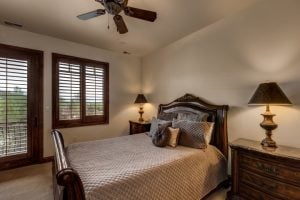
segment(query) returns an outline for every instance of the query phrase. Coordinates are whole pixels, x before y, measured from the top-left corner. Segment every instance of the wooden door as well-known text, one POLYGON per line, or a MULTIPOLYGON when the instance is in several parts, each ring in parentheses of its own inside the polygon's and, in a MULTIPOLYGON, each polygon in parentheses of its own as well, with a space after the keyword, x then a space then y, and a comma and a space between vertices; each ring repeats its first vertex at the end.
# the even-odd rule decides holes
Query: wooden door
POLYGON ((42 137, 43 101, 43 53, 39 51, 15 47, 4 45, 0 45, 0 169, 6 169, 34 163, 41 161, 43 153, 42 137))

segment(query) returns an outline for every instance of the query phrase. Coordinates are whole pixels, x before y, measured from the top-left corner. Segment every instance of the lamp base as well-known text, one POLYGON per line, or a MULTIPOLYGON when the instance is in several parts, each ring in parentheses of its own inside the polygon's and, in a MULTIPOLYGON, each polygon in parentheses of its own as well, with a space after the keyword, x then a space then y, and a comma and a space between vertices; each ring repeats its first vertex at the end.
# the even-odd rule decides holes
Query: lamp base
POLYGON ((266 138, 261 141, 261 145, 264 147, 268 147, 277 148, 276 142, 270 137, 267 136, 266 138))
POLYGON ((144 119, 143 118, 139 118, 138 122, 139 121, 140 122, 144 122, 144 119))
POLYGON ((144 120, 142 116, 144 112, 143 110, 143 106, 140 106, 140 108, 139 112, 140 116, 138 121, 140 122, 144 122, 144 120))
POLYGON ((260 126, 266 130, 266 137, 263 141, 262 139, 261 145, 263 145, 265 147, 269 147, 276 148, 277 146, 275 141, 271 138, 272 134, 272 130, 276 129, 279 126, 273 121, 273 117, 277 115, 271 113, 270 110, 269 105, 267 105, 266 112, 262 114, 261 114, 264 118, 263 122, 259 124, 261 125, 260 126))

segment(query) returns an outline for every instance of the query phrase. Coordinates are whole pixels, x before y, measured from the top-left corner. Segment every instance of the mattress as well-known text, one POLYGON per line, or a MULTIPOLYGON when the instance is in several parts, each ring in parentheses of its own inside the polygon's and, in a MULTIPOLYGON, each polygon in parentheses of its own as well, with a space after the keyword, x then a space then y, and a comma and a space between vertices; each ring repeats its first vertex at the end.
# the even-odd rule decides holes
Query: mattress
POLYGON ((178 200, 198 200, 205 196, 221 182, 227 179, 227 161, 220 151, 215 147, 210 145, 204 150, 191 148, 182 146, 160 148, 153 145, 150 138, 145 134, 137 134, 133 135, 96 141, 85 142, 69 145, 66 150, 72 167, 77 171, 82 181, 87 200, 178 200))

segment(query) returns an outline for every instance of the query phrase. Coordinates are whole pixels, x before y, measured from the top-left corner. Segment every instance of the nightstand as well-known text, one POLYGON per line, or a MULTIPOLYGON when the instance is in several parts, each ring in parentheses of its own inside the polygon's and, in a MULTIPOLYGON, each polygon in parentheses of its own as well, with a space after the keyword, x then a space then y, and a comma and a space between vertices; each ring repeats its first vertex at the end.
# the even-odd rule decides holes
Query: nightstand
POLYGON ((279 146, 275 149, 266 149, 261 146, 261 142, 243 139, 238 139, 230 144, 232 159, 232 188, 228 195, 228 199, 238 199, 261 200, 300 200, 300 149, 283 146, 279 146))
POLYGON ((150 131, 151 123, 149 122, 143 122, 133 121, 129 121, 130 125, 130 135, 146 132, 150 131))

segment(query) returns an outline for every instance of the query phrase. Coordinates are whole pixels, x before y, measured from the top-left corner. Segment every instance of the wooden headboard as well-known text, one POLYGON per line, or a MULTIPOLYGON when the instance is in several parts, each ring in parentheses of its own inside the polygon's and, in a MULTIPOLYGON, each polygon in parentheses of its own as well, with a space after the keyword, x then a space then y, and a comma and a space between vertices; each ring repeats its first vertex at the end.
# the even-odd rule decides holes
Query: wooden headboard
POLYGON ((187 94, 183 96, 168 104, 160 104, 158 108, 158 114, 162 112, 170 113, 173 112, 179 113, 180 112, 189 112, 197 114, 198 113, 209 113, 208 122, 215 122, 212 138, 210 144, 215 146, 223 153, 226 158, 228 158, 228 143, 227 120, 227 114, 229 107, 226 105, 214 105, 206 102, 195 96, 191 94, 187 94))

